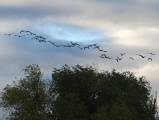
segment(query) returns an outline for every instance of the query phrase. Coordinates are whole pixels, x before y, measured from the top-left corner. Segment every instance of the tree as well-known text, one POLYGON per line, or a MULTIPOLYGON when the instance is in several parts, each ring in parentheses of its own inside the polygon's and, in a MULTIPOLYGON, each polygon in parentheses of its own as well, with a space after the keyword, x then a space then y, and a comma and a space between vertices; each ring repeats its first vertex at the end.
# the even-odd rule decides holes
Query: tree
POLYGON ((121 73, 117 72, 114 70, 111 72, 106 71, 100 72, 96 69, 91 66, 82 67, 84 66, 77 65, 74 67, 70 67, 66 65, 59 69, 54 69, 52 76, 53 80, 52 81, 52 90, 54 91, 54 95, 57 98, 53 100, 52 103, 53 118, 60 120, 72 120, 76 119, 81 120, 138 120, 155 120, 155 115, 157 107, 156 103, 154 99, 150 97, 150 92, 151 88, 149 84, 144 77, 136 78, 133 73, 129 72, 125 72, 121 73))
POLYGON ((23 70, 26 76, 24 77, 26 78, 21 79, 17 82, 13 82, 13 85, 7 85, 3 90, 3 92, 1 92, 1 104, 0 102, 1 107, 5 108, 6 111, 8 111, 9 115, 7 118, 7 119, 16 120, 47 120, 46 113, 47 96, 46 89, 47 85, 42 79, 42 74, 40 70, 39 66, 34 64, 34 65, 27 66, 24 70, 23 68, 23 70))
POLYGON ((13 85, 7 85, 1 93, 1 100, 0 105, 5 108, 6 111, 9 111, 9 115, 8 119, 17 120, 129 120, 155 120, 155 115, 157 108, 156 98, 155 100, 151 95, 150 97, 151 88, 149 84, 144 77, 136 78, 132 72, 126 72, 120 73, 113 70, 111 72, 105 71, 99 71, 98 69, 91 66, 82 66, 78 65, 71 67, 66 65, 59 69, 53 68, 52 79, 47 84, 45 80, 42 80, 42 74, 38 65, 30 65, 24 69, 24 73, 28 75, 24 78, 19 80, 17 83, 13 82, 13 85))

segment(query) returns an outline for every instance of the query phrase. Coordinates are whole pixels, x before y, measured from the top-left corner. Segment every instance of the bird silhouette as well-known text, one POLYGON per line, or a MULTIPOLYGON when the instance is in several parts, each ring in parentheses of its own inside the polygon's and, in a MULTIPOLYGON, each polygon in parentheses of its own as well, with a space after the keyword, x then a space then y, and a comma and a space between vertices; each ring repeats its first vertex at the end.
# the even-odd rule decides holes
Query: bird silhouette
POLYGON ((88 47, 92 47, 94 45, 91 44, 89 45, 88 46, 88 47))
POLYGON ((57 47, 61 47, 61 45, 53 45, 57 47))
POLYGON ((67 44, 68 45, 63 45, 63 47, 73 47, 71 45, 67 44))
POLYGON ((142 58, 144 58, 147 57, 139 54, 135 54, 137 55, 141 57, 142 58))
POLYGON ((46 43, 48 41, 42 40, 37 40, 40 42, 45 42, 46 43))
POLYGON ((127 53, 120 53, 121 56, 123 56, 127 53))
POLYGON ((107 59, 111 58, 105 55, 107 54, 103 54, 100 56, 98 57, 105 58, 109 58, 107 59))
POLYGON ((89 46, 87 46, 83 48, 85 51, 86 48, 89 49, 89 46))
POLYGON ((84 49, 79 46, 78 47, 78 48, 82 50, 84 49))
POLYGON ((26 32, 25 31, 25 30, 21 30, 20 33, 26 32))
POLYGON ((31 34, 26 34, 29 35, 37 35, 35 33, 29 32, 31 34))
POLYGON ((100 52, 104 50, 100 49, 99 49, 100 52))
POLYGON ((109 59, 113 59, 114 58, 106 57, 109 59))
POLYGON ((122 58, 117 57, 118 60, 122 60, 122 58))
POLYGON ((98 56, 102 58, 106 58, 106 55, 100 55, 102 56, 98 56))
POLYGON ((79 46, 81 45, 76 42, 74 44, 71 40, 71 44, 74 46, 79 46))
POLYGON ((152 61, 152 58, 149 58, 147 59, 152 61))
POLYGON ((130 59, 134 60, 134 58, 130 57, 126 59, 130 59))
POLYGON ((26 35, 13 35, 19 37, 24 37, 26 35))
POLYGON ((26 35, 37 35, 31 32, 32 31, 21 30, 20 33, 31 33, 26 35))
POLYGON ((10 33, 8 34, 3 34, 6 35, 10 36, 15 33, 10 33))
POLYGON ((94 49, 98 48, 96 49, 100 50, 99 46, 95 46, 94 49))
POLYGON ((147 54, 156 55, 153 53, 149 53, 147 54))
POLYGON ((93 44, 91 45, 95 47, 96 46, 97 46, 98 43, 93 44))
MULTIPOLYGON (((98 49, 100 52, 104 51, 102 48, 101 50, 99 46, 95 46, 94 49, 98 49)), ((105 52, 107 52, 106 50, 105 52)))
POLYGON ((108 52, 105 50, 103 50, 103 52, 108 52))
POLYGON ((32 38, 31 39, 41 40, 45 40, 48 39, 43 37, 43 36, 35 36, 32 38))
POLYGON ((53 45, 55 45, 56 42, 48 41, 49 42, 53 45))
POLYGON ((119 61, 119 59, 113 59, 116 60, 118 63, 119 61))

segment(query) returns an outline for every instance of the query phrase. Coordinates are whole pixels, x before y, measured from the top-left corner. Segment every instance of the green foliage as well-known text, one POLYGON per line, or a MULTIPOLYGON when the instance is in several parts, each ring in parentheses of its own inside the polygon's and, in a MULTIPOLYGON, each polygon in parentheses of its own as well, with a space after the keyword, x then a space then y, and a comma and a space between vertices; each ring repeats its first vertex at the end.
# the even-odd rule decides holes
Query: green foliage
POLYGON ((132 107, 132 109, 131 109, 123 103, 119 104, 114 102, 115 103, 113 103, 109 106, 110 105, 106 106, 102 106, 96 109, 98 110, 93 114, 92 119, 95 120, 135 120, 135 115, 132 107))
POLYGON ((101 72, 97 69, 90 66, 83 66, 77 65, 73 67, 70 67, 66 65, 59 69, 54 68, 52 75, 52 80, 47 84, 42 78, 42 73, 37 65, 33 65, 26 67, 24 71, 26 75, 24 79, 20 79, 16 84, 14 81, 12 86, 8 85, 4 88, 1 94, 1 106, 5 108, 6 111, 9 111, 9 119, 16 120, 155 120, 155 115, 157 107, 156 100, 152 97, 150 97, 150 91, 151 89, 149 84, 144 77, 136 78, 133 73, 129 72, 118 73, 114 70, 110 72, 105 71, 101 72))
POLYGON ((100 72, 96 69, 90 66, 82 67, 84 66, 77 65, 74 67, 70 67, 66 65, 59 69, 54 69, 53 74, 52 87, 56 94, 56 98, 54 102, 52 102, 53 107, 52 109, 57 112, 56 109, 60 106, 55 103, 62 101, 65 103, 63 106, 61 104, 62 110, 55 114, 53 113, 54 118, 61 119, 69 120, 71 118, 67 118, 70 114, 66 112, 70 111, 74 112, 66 104, 74 103, 80 103, 81 109, 83 110, 78 110, 78 113, 74 114, 74 117, 80 119, 84 119, 90 120, 88 119, 99 120, 137 120, 135 119, 142 120, 153 120, 156 118, 154 117, 156 110, 156 105, 153 98, 150 101, 150 89, 149 82, 146 81, 144 77, 136 78, 133 73, 129 72, 119 73, 114 70, 111 72, 103 71, 105 72, 100 72), (78 98, 78 102, 72 101, 73 100, 72 96, 68 97, 70 94, 77 95, 76 98, 78 98), (56 114, 61 114, 65 116, 61 117, 56 114), (82 112, 82 117, 81 115, 82 112))
POLYGON ((45 82, 41 80, 42 74, 40 71, 39 66, 35 65, 29 66, 28 66, 23 70, 26 75, 25 78, 21 79, 16 83, 17 82, 13 82, 13 85, 8 85, 4 88, 2 93, 1 94, 1 107, 4 107, 6 111, 9 111, 9 115, 8 119, 15 120, 41 120, 39 119, 45 120, 46 118, 46 113, 45 111, 47 102, 46 101, 47 96, 46 95, 46 84, 45 82))

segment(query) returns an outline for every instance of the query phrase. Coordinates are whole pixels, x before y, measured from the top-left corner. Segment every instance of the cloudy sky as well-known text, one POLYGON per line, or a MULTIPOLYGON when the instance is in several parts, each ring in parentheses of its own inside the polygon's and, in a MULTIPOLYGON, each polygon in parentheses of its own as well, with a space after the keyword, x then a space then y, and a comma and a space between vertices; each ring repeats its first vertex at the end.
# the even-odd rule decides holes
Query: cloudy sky
POLYGON ((11 82, 19 79, 23 74, 22 69, 31 64, 38 64, 43 72, 45 77, 51 77, 51 72, 53 67, 59 68, 65 64, 72 66, 77 64, 84 65, 88 64, 98 66, 102 70, 106 70, 111 71, 113 68, 120 72, 125 71, 129 71, 134 72, 137 77, 142 76, 146 76, 146 79, 149 81, 153 91, 159 91, 159 78, 158 74, 159 70, 159 21, 158 23, 159 15, 159 0, 83 0, 47 0, 43 1, 35 0, 0 0, 0 69, 0 90, 7 84, 11 84, 11 82), (20 33, 21 30, 31 31, 37 35, 45 37, 47 41, 56 42, 57 45, 64 45, 71 44, 70 41, 79 43, 81 47, 97 43, 101 49, 108 51, 104 54, 114 59, 110 60, 98 57, 103 53, 98 50, 91 47, 89 49, 81 50, 76 46, 74 47, 56 47, 48 42, 44 43, 44 42, 39 43, 36 39, 30 39, 34 36, 24 32, 20 33), (120 53, 126 53, 119 62, 116 61, 117 55, 120 59, 121 57, 120 53), (147 57, 143 58, 134 54, 141 54, 147 57), (26 35, 22 37, 14 36, 16 35, 26 35), (15 33, 9 36, 8 33, 15 33), (152 57, 152 61, 147 59, 152 57), (129 58, 129 57, 135 58, 133 60, 129 58), (149 54, 147 53, 153 53, 156 55, 149 54))

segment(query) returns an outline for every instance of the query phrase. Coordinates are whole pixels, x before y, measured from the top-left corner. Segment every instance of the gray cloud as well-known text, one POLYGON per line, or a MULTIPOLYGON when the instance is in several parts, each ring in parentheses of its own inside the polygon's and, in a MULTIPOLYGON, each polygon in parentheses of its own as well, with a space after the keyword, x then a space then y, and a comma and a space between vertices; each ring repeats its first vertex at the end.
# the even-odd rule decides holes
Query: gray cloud
POLYGON ((136 1, 131 1, 131 0, 126 2, 125 0, 118 2, 120 1, 113 0, 115 1, 105 0, 107 1, 102 0, 98 1, 94 0, 87 0, 86 2, 80 1, 76 3, 77 2, 69 2, 65 5, 64 3, 66 3, 65 1, 61 2, 61 6, 59 3, 51 4, 48 3, 47 0, 45 4, 39 3, 36 5, 35 3, 29 7, 28 6, 24 6, 20 7, 21 6, 14 7, 16 6, 8 7, 2 7, 1 5, 0 11, 1 11, 0 15, 1 18, 32 19, 41 19, 48 18, 48 17, 57 21, 61 19, 66 20, 73 19, 82 20, 86 21, 87 20, 98 22, 102 21, 103 23, 106 22, 110 24, 113 24, 120 27, 121 26, 126 27, 139 28, 143 26, 148 26, 146 27, 154 26, 154 27, 158 26, 158 21, 157 19, 159 18, 158 11, 159 10, 157 6, 158 6, 159 2, 148 2, 140 1, 142 2, 136 1))
POLYGON ((76 12, 78 12, 74 9, 60 8, 60 9, 56 6, 49 8, 42 7, 38 6, 22 7, 19 6, 15 7, 2 7, 1 5, 0 10, 0 18, 6 19, 7 18, 24 19, 40 19, 40 18, 42 19, 46 17, 51 16, 56 19, 55 17, 61 17, 59 16, 63 17, 66 16, 64 17, 71 15, 75 15, 76 12))

